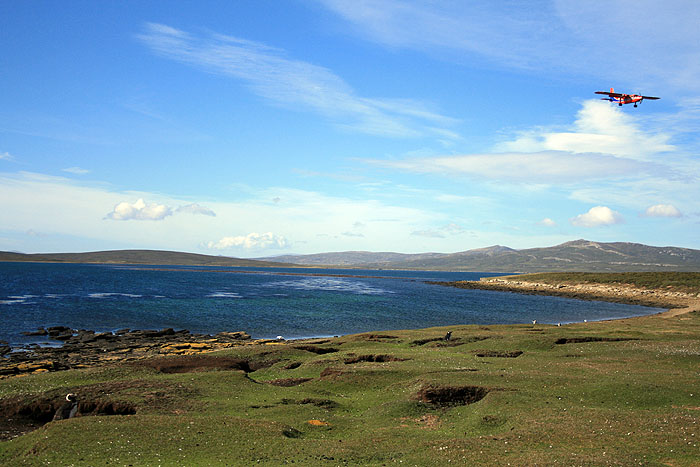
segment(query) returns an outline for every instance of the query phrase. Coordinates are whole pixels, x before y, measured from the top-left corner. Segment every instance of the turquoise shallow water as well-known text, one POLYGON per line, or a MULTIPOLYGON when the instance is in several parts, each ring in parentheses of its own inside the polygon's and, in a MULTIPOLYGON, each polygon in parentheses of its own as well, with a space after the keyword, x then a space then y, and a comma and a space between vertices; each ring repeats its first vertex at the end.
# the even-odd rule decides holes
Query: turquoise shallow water
POLYGON ((338 335, 361 332, 462 324, 508 324, 533 322, 550 323, 619 318, 658 313, 660 309, 610 303, 486 291, 459 289, 426 284, 427 280, 473 280, 495 274, 412 271, 364 271, 354 270, 215 268, 159 266, 130 266, 24 263, 0 263, 0 339, 15 345, 43 342, 47 339, 22 336, 21 332, 49 326, 64 325, 76 329, 111 331, 122 328, 139 329, 160 329, 169 327, 204 333, 243 330, 258 338, 270 338, 280 335, 289 338, 338 335), (354 277, 335 277, 330 274, 351 275, 354 277))

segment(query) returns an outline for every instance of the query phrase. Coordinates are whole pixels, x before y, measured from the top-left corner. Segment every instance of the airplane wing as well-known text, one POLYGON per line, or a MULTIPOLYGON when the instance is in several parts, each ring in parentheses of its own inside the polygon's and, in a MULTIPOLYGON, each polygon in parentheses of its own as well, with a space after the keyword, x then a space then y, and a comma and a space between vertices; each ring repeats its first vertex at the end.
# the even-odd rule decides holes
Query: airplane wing
POLYGON ((661 99, 658 97, 642 96, 641 96, 643 99, 656 100, 661 99))
POLYGON ((599 91, 594 93, 597 94, 607 95, 611 97, 617 97, 615 98, 623 97, 624 95, 624 94, 612 92, 603 91, 599 91))

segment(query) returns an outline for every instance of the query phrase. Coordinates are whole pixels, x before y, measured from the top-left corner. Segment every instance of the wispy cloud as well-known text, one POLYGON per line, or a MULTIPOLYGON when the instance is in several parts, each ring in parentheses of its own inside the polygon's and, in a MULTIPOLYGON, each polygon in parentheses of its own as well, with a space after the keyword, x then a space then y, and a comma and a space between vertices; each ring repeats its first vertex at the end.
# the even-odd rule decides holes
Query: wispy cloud
POLYGON ((428 108, 425 104, 409 99, 402 100, 364 97, 359 95, 341 78, 325 67, 286 57, 284 51, 267 45, 235 37, 218 34, 199 36, 161 24, 148 23, 138 38, 152 50, 160 55, 210 72, 232 77, 246 82, 254 92, 272 103, 296 109, 301 108, 321 115, 341 126, 372 134, 395 137, 413 137, 429 135, 453 139, 459 137, 445 128, 454 124, 456 120, 442 115, 428 108))
POLYGON ((77 175, 84 175, 90 173, 90 170, 85 169, 78 167, 68 167, 70 168, 66 168, 62 169, 62 171, 70 173, 77 175))
POLYGON ((371 164, 419 173, 434 173, 449 176, 466 176, 478 179, 507 181, 517 183, 552 184, 568 184, 599 179, 633 178, 651 174, 658 176, 671 173, 672 169, 657 162, 655 155, 674 150, 669 134, 643 130, 634 118, 624 114, 607 103, 591 100, 583 103, 573 123, 564 129, 536 128, 521 132, 514 139, 497 143, 492 153, 451 155, 434 157, 420 157, 401 160, 371 160, 371 164))
POLYGON ((185 205, 179 207, 174 211, 177 213, 185 213, 203 215, 212 216, 212 217, 216 216, 215 212, 212 210, 196 203, 185 205))
POLYGON ((389 0, 378 2, 370 0, 317 0, 323 5, 348 22, 359 36, 392 48, 407 48, 445 57, 445 52, 453 51, 455 61, 478 58, 511 68, 551 72, 568 72, 619 80, 638 86, 661 82, 680 89, 700 91, 700 84, 696 78, 700 73, 700 4, 696 2, 659 2, 652 0, 623 0, 576 2, 568 0, 555 0, 540 8, 533 8, 530 3, 510 2, 505 7, 502 3, 483 1, 457 2, 439 0, 430 2, 389 0))
POLYGON ((210 209, 195 203, 180 206, 174 210, 165 204, 151 203, 147 203, 140 197, 136 202, 132 203, 126 202, 121 202, 116 205, 113 210, 106 215, 104 219, 121 220, 162 220, 169 216, 182 213, 215 217, 216 215, 214 211, 210 209))
POLYGON ((8 152, 3 152, 5 153, 0 153, 0 160, 12 160, 15 158, 8 152))
POLYGON ((651 168, 642 163, 626 159, 594 153, 574 154, 562 151, 548 151, 532 153, 512 153, 472 154, 412 159, 400 161, 384 161, 376 160, 368 162, 376 165, 418 173, 433 173, 448 176, 469 176, 477 179, 500 180, 521 183, 542 183, 549 184, 570 183, 594 179, 628 176, 646 172, 651 168))

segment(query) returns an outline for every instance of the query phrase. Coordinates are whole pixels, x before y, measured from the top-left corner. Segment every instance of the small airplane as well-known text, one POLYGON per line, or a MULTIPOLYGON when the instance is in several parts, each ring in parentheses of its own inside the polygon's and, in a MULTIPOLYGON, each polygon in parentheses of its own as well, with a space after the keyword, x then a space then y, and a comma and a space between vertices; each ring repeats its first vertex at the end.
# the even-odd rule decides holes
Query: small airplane
POLYGON ((599 91, 594 93, 597 94, 607 95, 608 97, 600 99, 605 100, 612 102, 617 102, 620 107, 624 104, 628 104, 633 103, 635 107, 645 99, 652 100, 657 100, 660 98, 658 97, 645 96, 634 94, 616 93, 612 87, 609 92, 605 91, 599 91))

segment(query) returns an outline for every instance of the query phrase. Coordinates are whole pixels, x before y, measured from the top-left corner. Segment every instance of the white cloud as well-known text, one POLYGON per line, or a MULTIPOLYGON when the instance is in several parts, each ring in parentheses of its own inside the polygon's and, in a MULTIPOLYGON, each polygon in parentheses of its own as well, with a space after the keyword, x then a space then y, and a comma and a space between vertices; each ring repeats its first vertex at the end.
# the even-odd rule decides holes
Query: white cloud
POLYGON ((349 232, 343 232, 342 235, 348 237, 364 238, 365 237, 362 233, 347 231, 349 232))
POLYGON ((14 156, 13 156, 8 152, 3 152, 5 153, 0 153, 0 160, 14 160, 14 156))
POLYGON ((368 98, 357 95, 349 85, 331 71, 323 67, 302 61, 286 58, 283 51, 263 44, 220 34, 198 37, 165 25, 148 23, 143 33, 136 36, 155 52, 165 57, 200 68, 208 72, 230 76, 247 82, 252 91, 273 103, 287 106, 295 110, 301 108, 314 112, 331 119, 341 126, 368 133, 395 137, 432 136, 455 139, 457 135, 449 132, 443 127, 453 125, 457 120, 436 113, 420 102, 407 99, 368 98))
POLYGON ((669 204, 657 204, 647 208, 644 214, 647 217, 682 217, 682 213, 674 206, 669 204))
POLYGON ((660 82, 682 89, 700 90, 697 77, 700 73, 700 3, 689 1, 661 2, 650 0, 592 0, 588 1, 556 0, 546 3, 547 8, 533 8, 529 2, 509 2, 506 8, 499 2, 477 1, 466 2, 438 1, 385 0, 380 2, 370 0, 318 0, 325 6, 350 23, 359 35, 393 49, 399 47, 419 50, 441 57, 452 50, 454 61, 472 61, 479 57, 509 68, 525 69, 548 73, 565 72, 626 82, 637 86, 660 82), (630 12, 634 12, 634 20, 630 21, 630 12), (621 61, 613 57, 625 57, 621 61))
POLYGON ((674 171, 668 166, 661 165, 656 155, 676 149, 669 143, 670 135, 665 133, 656 133, 640 126, 638 121, 607 103, 592 100, 583 102, 574 122, 567 128, 557 131, 547 128, 537 128, 522 132, 514 139, 497 144, 492 153, 454 155, 431 157, 418 157, 401 160, 369 160, 371 164, 419 173, 435 173, 448 176, 463 175, 476 179, 499 180, 519 183, 542 184, 574 183, 599 179, 615 179, 671 175, 674 171))
POLYGON ((91 171, 89 170, 78 167, 68 167, 70 168, 66 168, 62 169, 62 171, 78 175, 83 175, 87 174, 91 171))
POLYGON ((138 199, 135 203, 121 202, 116 205, 112 211, 106 215, 106 219, 119 220, 161 220, 168 216, 172 215, 172 209, 164 205, 154 203, 146 204, 143 199, 138 199))
POLYGON ((590 209, 587 213, 581 214, 571 219, 571 223, 576 226, 589 228, 594 227, 612 225, 625 222, 620 213, 616 212, 605 206, 597 206, 590 209))
POLYGON ((270 232, 260 234, 254 232, 244 236, 232 236, 224 237, 215 242, 211 241, 206 244, 209 249, 224 250, 240 247, 247 249, 282 248, 286 248, 289 244, 285 237, 274 234, 270 232))
MULTIPOLYGON (((206 207, 215 212, 216 216, 199 215, 194 223, 191 215, 177 214, 174 207, 189 205, 190 201, 160 193, 112 191, 108 185, 68 178, 29 173, 9 174, 0 172, 0 249, 34 252, 63 251, 79 251, 124 248, 144 248, 211 253, 220 239, 231 236, 232 224, 244 239, 248 232, 274 232, 278 236, 284 235, 285 243, 297 253, 315 253, 321 251, 364 250, 416 252, 430 248, 442 251, 456 251, 479 246, 481 241, 509 242, 518 246, 523 240, 490 232, 482 238, 470 237, 467 245, 464 237, 451 222, 461 223, 465 222, 450 213, 414 202, 402 204, 392 197, 390 201, 366 197, 334 196, 312 191, 273 186, 263 189, 239 188, 240 197, 223 201, 208 201, 206 207), (133 207, 138 199, 144 200, 143 204, 171 207, 172 215, 160 222, 105 222, 105 206, 117 206, 125 200, 133 207), (445 236, 426 247, 426 239, 410 232, 435 229, 445 236), (44 233, 47 237, 32 237, 24 233, 31 229, 44 233), (359 232, 365 237, 346 237, 343 232, 359 232), (283 201, 277 204, 271 200, 279 196, 283 201), (361 221, 365 226, 354 225, 355 220, 361 221)), ((240 246, 235 255, 261 256, 259 251, 240 246)), ((268 248, 279 248, 280 241, 275 240, 268 248)))
POLYGON ((435 230, 419 230, 415 231, 412 231, 411 234, 413 236, 425 237, 430 238, 444 238, 445 236, 442 232, 435 230))
POLYGON ((663 133, 653 133, 646 129, 641 128, 635 117, 625 113, 616 106, 596 100, 588 100, 583 103, 571 128, 567 131, 554 131, 543 129, 530 130, 522 133, 514 140, 501 143, 496 146, 496 151, 514 152, 565 151, 573 154, 592 153, 606 154, 624 158, 646 160, 659 153, 673 151, 675 147, 669 144, 670 135, 663 133))
POLYGON ((177 213, 186 213, 198 215, 205 215, 214 217, 216 215, 214 211, 208 208, 202 206, 196 203, 191 203, 193 204, 183 205, 178 207, 175 211, 177 213))
POLYGON ((557 225, 555 221, 550 218, 543 218, 538 224, 548 227, 553 227, 557 225))
POLYGON ((376 165, 419 173, 435 173, 448 176, 464 175, 480 179, 489 179, 528 183, 566 183, 594 179, 622 177, 645 173, 650 167, 643 163, 622 158, 597 154, 577 154, 561 151, 546 151, 531 153, 511 153, 473 154, 411 159, 400 161, 386 161, 374 160, 369 162, 376 165))

